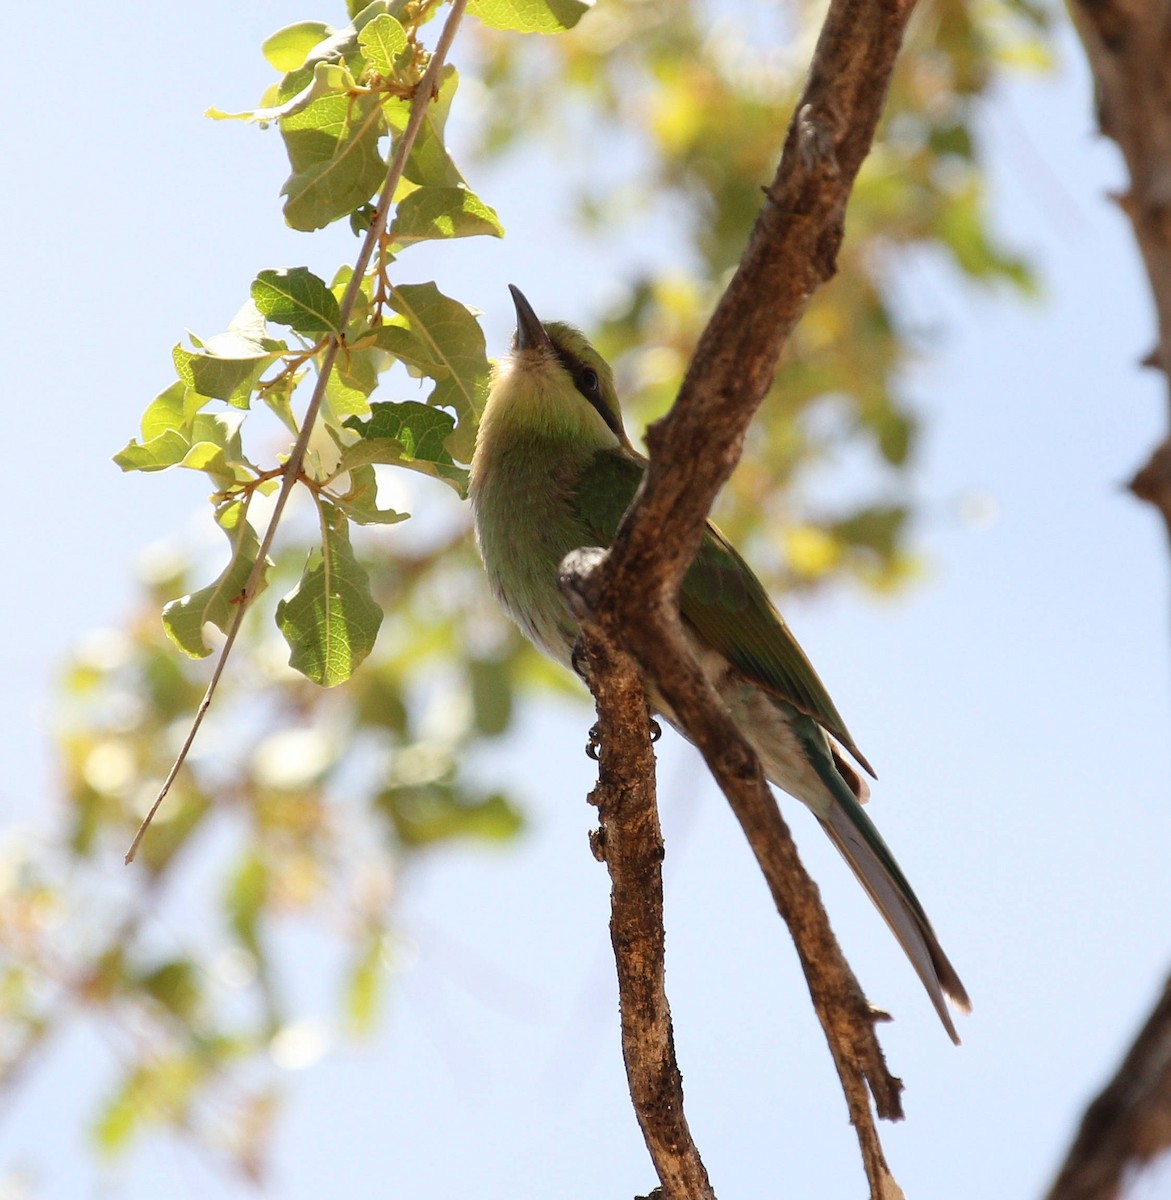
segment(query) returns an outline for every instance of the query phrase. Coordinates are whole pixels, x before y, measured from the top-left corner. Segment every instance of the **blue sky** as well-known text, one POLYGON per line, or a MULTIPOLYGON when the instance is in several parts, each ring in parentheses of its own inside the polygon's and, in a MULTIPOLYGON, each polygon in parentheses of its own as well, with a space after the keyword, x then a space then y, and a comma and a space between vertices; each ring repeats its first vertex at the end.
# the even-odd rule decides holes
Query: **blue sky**
MULTIPOLYGON (((976 1003, 953 1049, 891 937, 807 815, 785 805, 849 956, 873 1000, 898 1016, 882 1037, 893 1069, 906 1082, 907 1121, 884 1134, 894 1172, 910 1196, 1038 1196, 1080 1113, 1154 1000, 1171 959, 1166 848, 1171 843, 1167 546, 1161 523, 1121 488, 1166 427, 1162 382, 1136 365, 1153 343, 1153 319, 1129 229, 1104 194, 1122 181, 1115 149, 1094 135, 1089 85, 1075 44, 1066 38, 1058 73, 1002 89, 983 113, 1000 230, 1038 265, 1044 293, 1039 303, 961 290, 930 261, 907 272, 908 302, 943 324, 947 337, 911 381, 927 430, 916 475, 926 514, 919 528, 929 571, 924 583, 888 602, 847 590, 786 608, 791 622, 881 779, 870 810, 919 892, 976 1003), (971 493, 992 498, 996 520, 975 526, 962 516, 971 493)), ((4 544, 11 567, 0 701, 8 737, 2 820, 44 827, 52 807, 48 703, 53 675, 72 643, 128 610, 134 565, 145 547, 204 518, 202 478, 124 476, 109 462, 169 373, 169 350, 184 329, 222 329, 257 268, 305 262, 323 269, 353 253, 348 234, 324 234, 310 246, 279 221, 282 151, 275 136, 203 120, 206 106, 244 107, 267 80, 259 42, 304 11, 275 3, 240 8, 215 0, 180 18, 138 3, 71 13, 80 62, 61 44, 55 84, 30 93, 10 70, 9 170, 2 181, 13 500, 4 544)), ((592 766, 581 752, 590 712, 570 705, 529 714, 485 769, 512 780, 531 805, 532 829, 515 852, 456 851, 422 865, 404 895, 401 958, 385 1020, 372 1043, 341 1046, 295 1076, 276 1144, 273 1194, 297 1200, 323 1195, 504 1198, 629 1196, 654 1184, 621 1079, 607 931, 607 881, 585 846, 592 766)), ((690 750, 665 735, 661 776, 667 840, 668 979, 692 1126, 720 1195, 862 1195, 861 1174, 842 1102, 787 939, 733 821, 690 750)), ((0 1124, 0 1164, 28 1163, 42 1196, 246 1196, 182 1146, 152 1145, 92 1182, 80 1125, 114 1066, 109 1047, 83 1026, 62 1041, 0 1124)), ((484 309, 490 353, 503 350, 513 320, 505 283, 518 283, 544 316, 587 322, 610 291, 627 247, 563 242, 535 177, 486 172, 474 181, 516 236, 418 260, 447 289, 484 309)), ((298 986, 307 1020, 329 1017, 311 969, 333 951, 310 933, 289 943, 306 967, 298 986)), ((1153 1172, 1135 1194, 1171 1197, 1171 1171, 1153 1172)))

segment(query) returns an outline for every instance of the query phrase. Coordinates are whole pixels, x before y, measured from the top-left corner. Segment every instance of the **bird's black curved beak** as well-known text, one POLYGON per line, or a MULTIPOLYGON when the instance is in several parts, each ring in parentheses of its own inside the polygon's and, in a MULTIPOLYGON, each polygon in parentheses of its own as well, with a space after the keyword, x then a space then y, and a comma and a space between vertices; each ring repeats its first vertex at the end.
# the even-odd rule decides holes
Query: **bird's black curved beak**
POLYGON ((521 351, 540 348, 552 349, 552 344, 543 325, 522 292, 514 285, 509 284, 509 289, 512 295, 517 316, 516 349, 521 351))

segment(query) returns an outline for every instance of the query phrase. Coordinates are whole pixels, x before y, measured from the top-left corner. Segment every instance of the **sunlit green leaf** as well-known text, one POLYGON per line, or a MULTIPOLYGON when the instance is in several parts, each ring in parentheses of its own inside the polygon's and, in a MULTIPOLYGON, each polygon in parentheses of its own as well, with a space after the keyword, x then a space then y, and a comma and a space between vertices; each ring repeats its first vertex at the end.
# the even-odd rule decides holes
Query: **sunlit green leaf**
MULTIPOLYGON (((231 554, 228 565, 212 584, 168 604, 163 610, 163 623, 168 635, 176 645, 192 658, 204 657, 212 651, 204 640, 203 629, 209 621, 226 634, 235 616, 236 607, 256 561, 259 550, 259 538, 245 516, 242 501, 232 501, 217 510, 216 521, 228 536, 231 554)), ((267 571, 270 565, 267 561, 259 583, 258 592, 265 586, 267 571)))
POLYGON ((482 235, 503 237, 504 231, 494 210, 465 188, 421 187, 408 195, 398 204, 390 233, 395 250, 420 241, 482 235))
POLYGON ((266 318, 278 324, 288 325, 299 333, 309 336, 331 332, 340 333, 340 314, 337 300, 323 280, 304 267, 261 271, 252 285, 252 296, 258 308, 266 318))
POLYGON ((262 45, 262 51, 267 61, 276 69, 283 72, 290 72, 302 66, 311 50, 336 32, 329 25, 316 21, 302 21, 284 27, 266 39, 262 45))
POLYGON ((349 467, 350 488, 345 495, 335 497, 336 504, 350 520, 360 525, 395 524, 407 519, 409 514, 392 509, 379 507, 377 502, 378 494, 376 474, 372 465, 349 467))
POLYGON ((280 118, 280 126, 293 172, 281 189, 286 198, 284 211, 287 222, 295 229, 311 232, 345 216, 369 200, 385 177, 386 168, 378 148, 379 139, 386 133, 386 124, 377 96, 353 92, 357 83, 345 68, 319 64, 313 85, 321 92, 302 106, 299 96, 297 110, 280 118))
POLYGON ((198 395, 180 381, 173 384, 158 395, 145 411, 140 425, 144 441, 148 441, 170 430, 176 430, 186 433, 194 416, 210 399, 206 394, 198 395))
POLYGON ((471 310, 441 293, 433 283, 394 287, 390 300, 391 305, 402 318, 404 326, 423 344, 430 359, 441 364, 448 373, 438 380, 429 398, 430 404, 449 407, 456 413, 457 427, 447 440, 447 449, 457 461, 470 462, 475 442, 475 433, 487 388, 488 372, 484 335, 471 310))
MULTIPOLYGON (((459 77, 455 67, 448 63, 442 71, 439 90, 432 103, 428 105, 403 173, 406 179, 421 186, 442 187, 455 187, 466 186, 463 176, 451 158, 446 146, 444 132, 452 101, 458 87, 459 77)), ((401 133, 409 120, 411 107, 408 100, 401 98, 388 98, 384 103, 384 112, 389 126, 394 133, 401 133)))
POLYGON ((346 448, 337 469, 342 472, 373 463, 400 465, 448 481, 464 496, 467 492, 467 471, 455 464, 445 445, 455 424, 450 413, 415 401, 377 402, 371 405, 371 417, 366 421, 353 416, 344 422, 344 426, 361 434, 361 440, 346 448))
POLYGON ((343 67, 352 73, 361 71, 364 67, 359 38, 360 31, 368 24, 382 14, 400 15, 402 0, 396 0, 392 5, 385 0, 374 0, 356 14, 350 25, 332 32, 309 50, 300 66, 289 71, 281 81, 277 94, 281 101, 286 101, 304 90, 323 67, 343 67))
POLYGON ((437 380, 447 378, 450 374, 450 369, 438 359, 434 348, 403 324, 397 323, 403 318, 397 318, 379 325, 373 332, 374 341, 379 348, 392 354, 410 370, 412 374, 437 380))
POLYGON ((557 33, 574 27, 592 6, 582 0, 469 0, 468 12, 493 28, 524 33, 557 33))
POLYGON ((378 383, 378 373, 371 351, 351 351, 340 357, 327 383, 326 396, 332 419, 339 420, 345 417, 369 413, 368 398, 378 383))
POLYGON ((178 429, 168 429, 141 445, 133 438, 124 449, 115 455, 113 461, 125 471, 139 470, 148 472, 165 469, 181 462, 190 449, 190 442, 178 429))
POLYGON ((322 503, 323 546, 311 554, 298 586, 277 605, 276 621, 291 649, 290 665, 316 683, 328 688, 345 681, 372 650, 384 614, 370 593, 368 574, 353 555, 345 516, 332 505, 322 503))
POLYGON ((409 62, 410 52, 407 37, 402 25, 392 16, 384 13, 376 16, 364 26, 359 34, 359 43, 368 66, 384 77, 391 77, 405 58, 409 62))

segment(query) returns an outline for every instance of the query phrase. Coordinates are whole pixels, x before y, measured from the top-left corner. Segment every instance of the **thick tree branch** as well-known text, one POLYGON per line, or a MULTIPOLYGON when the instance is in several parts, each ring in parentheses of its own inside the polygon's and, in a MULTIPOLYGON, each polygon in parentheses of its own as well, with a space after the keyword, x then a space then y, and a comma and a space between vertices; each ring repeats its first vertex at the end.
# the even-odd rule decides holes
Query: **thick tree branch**
POLYGON ((1046 1200, 1112 1200, 1120 1194, 1128 1173, 1166 1150, 1171 1143, 1171 978, 1154 1009, 1113 1078, 1086 1110, 1076 1137, 1046 1200))
MULTIPOLYGON (((1131 186, 1115 198, 1132 225, 1152 290, 1158 325, 1158 342, 1145 363, 1161 369, 1171 380, 1171 0, 1077 0, 1069 6, 1094 75, 1098 118, 1102 132, 1118 144, 1126 164, 1131 186)), ((1162 443, 1132 483, 1134 494, 1156 506, 1171 532, 1171 487, 1168 483, 1167 451, 1162 443)))
MULTIPOLYGON (((1093 72, 1100 129, 1118 144, 1127 166, 1130 187, 1116 199, 1132 225, 1152 290, 1158 326, 1157 346, 1144 363, 1162 370, 1171 383, 1171 0, 1076 0, 1069 6, 1093 72)), ((1171 980, 1111 1081, 1087 1109, 1077 1135, 1048 1195, 1050 1200, 1105 1200, 1119 1195, 1128 1172, 1171 1148, 1171 980)), ((1171 439, 1162 440, 1129 485, 1135 495, 1156 507, 1171 535, 1171 439)))
POLYGON ((598 807, 600 826, 592 841, 595 855, 607 864, 612 884, 611 933, 618 973, 623 1055, 635 1110, 666 1200, 716 1200, 704 1166, 690 1133, 683 1108, 682 1080, 675 1056, 670 1013, 665 988, 665 951, 661 865, 664 852, 656 805, 655 766, 644 680, 636 662, 588 618, 589 606, 577 589, 603 551, 579 550, 566 559, 561 582, 571 605, 583 616, 582 646, 600 717, 593 735, 599 763, 599 781, 589 800, 598 807))
MULTIPOLYGON (((841 1080, 874 1198, 900 1195, 886 1167, 869 1098, 883 1118, 900 1118, 900 1082, 888 1072, 873 1026, 882 1017, 870 1009, 838 946, 813 882, 806 875, 753 752, 735 727, 686 647, 676 605, 681 580, 697 551, 711 505, 739 459, 746 431, 775 374, 781 350, 814 291, 834 273, 848 195, 875 132, 913 0, 832 0, 780 162, 742 261, 702 337, 672 412, 647 430, 651 466, 608 556, 574 584, 589 629, 606 642, 630 652, 700 749, 742 824, 781 914, 791 930, 841 1080)), ((613 699, 614 671, 591 660, 593 686, 604 728, 618 727, 624 718, 613 699)), ((607 853, 616 853, 610 831, 607 853)))

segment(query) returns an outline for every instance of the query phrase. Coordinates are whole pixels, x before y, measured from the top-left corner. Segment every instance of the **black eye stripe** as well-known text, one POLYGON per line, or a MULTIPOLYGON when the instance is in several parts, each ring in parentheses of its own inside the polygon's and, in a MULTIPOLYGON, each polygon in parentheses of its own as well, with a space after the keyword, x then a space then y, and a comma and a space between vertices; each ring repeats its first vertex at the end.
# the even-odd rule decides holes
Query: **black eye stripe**
POLYGON ((596 381, 593 389, 586 388, 583 381, 583 375, 588 372, 597 381, 597 373, 569 351, 554 342, 554 349, 560 361, 573 380, 578 391, 591 405, 618 439, 623 441, 623 432, 620 420, 607 407, 602 401, 596 390, 596 381))

